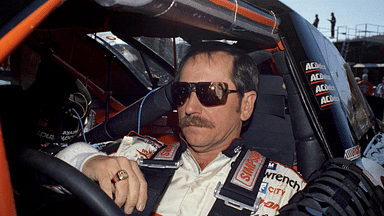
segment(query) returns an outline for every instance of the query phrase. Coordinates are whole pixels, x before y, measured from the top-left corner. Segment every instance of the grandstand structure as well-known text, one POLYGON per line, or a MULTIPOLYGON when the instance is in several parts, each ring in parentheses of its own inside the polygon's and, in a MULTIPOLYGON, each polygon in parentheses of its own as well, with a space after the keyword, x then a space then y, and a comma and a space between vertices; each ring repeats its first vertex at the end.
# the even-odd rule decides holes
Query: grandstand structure
MULTIPOLYGON (((349 28, 346 26, 338 26, 335 30, 335 39, 330 39, 340 52, 345 61, 349 63, 355 76, 360 77, 363 73, 368 73, 369 79, 373 85, 379 84, 384 76, 384 25, 364 24, 358 24, 353 28, 349 28)), ((319 28, 319 31, 326 37, 330 38, 330 29, 324 28, 319 28)))

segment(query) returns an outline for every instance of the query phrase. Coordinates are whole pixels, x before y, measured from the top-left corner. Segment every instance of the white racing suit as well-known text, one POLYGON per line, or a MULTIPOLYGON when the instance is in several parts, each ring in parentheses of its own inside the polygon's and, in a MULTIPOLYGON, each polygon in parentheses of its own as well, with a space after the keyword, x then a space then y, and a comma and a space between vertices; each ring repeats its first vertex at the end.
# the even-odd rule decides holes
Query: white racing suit
MULTIPOLYGON (((188 149, 183 152, 181 156, 182 165, 176 169, 171 181, 164 194, 157 203, 152 215, 158 216, 189 215, 193 216, 202 215, 208 215, 212 207, 216 200, 214 193, 215 189, 219 182, 224 183, 231 169, 231 164, 235 161, 239 154, 236 147, 243 145, 244 140, 240 139, 235 139, 228 148, 222 152, 205 168, 201 170, 197 162, 188 149)), ((289 199, 298 191, 304 188, 307 183, 294 170, 279 163, 270 161, 261 184, 257 197, 261 198, 259 209, 251 215, 276 215, 281 207, 288 203, 289 199)), ((148 158, 161 147, 161 143, 157 143, 145 138, 141 137, 136 134, 131 133, 124 138, 118 150, 112 155, 119 156, 124 156, 135 161, 138 157, 144 158, 148 158)), ((93 156, 103 154, 89 145, 84 143, 80 143, 71 145, 57 154, 57 157, 60 158, 81 170, 85 161, 93 156)), ((185 141, 181 137, 179 145, 187 145, 185 141)), ((245 177, 247 176, 239 172, 238 177, 245 177)))

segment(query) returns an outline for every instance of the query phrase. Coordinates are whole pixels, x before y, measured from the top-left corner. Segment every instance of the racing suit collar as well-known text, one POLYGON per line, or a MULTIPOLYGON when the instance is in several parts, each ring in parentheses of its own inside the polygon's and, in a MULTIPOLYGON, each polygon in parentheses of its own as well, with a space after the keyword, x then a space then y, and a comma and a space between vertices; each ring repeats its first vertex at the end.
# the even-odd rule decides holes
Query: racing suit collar
MULTIPOLYGON (((234 157, 244 145, 244 139, 241 135, 241 138, 237 138, 233 139, 229 146, 222 151, 223 154, 230 158, 234 157)), ((180 132, 179 137, 180 142, 180 146, 183 153, 187 148, 188 144, 182 132, 180 132)))

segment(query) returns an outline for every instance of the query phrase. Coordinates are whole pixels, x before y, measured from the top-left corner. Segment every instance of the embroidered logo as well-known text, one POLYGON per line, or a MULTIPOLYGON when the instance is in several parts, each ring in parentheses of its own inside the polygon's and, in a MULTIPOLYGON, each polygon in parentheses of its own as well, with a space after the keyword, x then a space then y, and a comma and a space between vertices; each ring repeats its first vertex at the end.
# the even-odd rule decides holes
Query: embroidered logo
POLYGON ((135 157, 139 158, 138 157, 146 159, 152 158, 151 157, 155 152, 155 151, 144 149, 140 150, 142 151, 137 150, 135 150, 139 153, 135 155, 135 157))
POLYGON ((173 144, 169 145, 161 150, 160 151, 154 158, 154 159, 161 160, 173 160, 176 154, 177 150, 179 146, 179 143, 175 143, 177 144, 173 144))
POLYGON ((231 182, 232 183, 239 186, 251 191, 253 190, 254 186, 259 175, 262 167, 265 161, 265 157, 260 154, 257 152, 248 150, 240 164, 237 169, 234 176, 232 177, 231 182))
POLYGON ((355 146, 345 150, 344 158, 348 160, 354 160, 360 157, 361 157, 361 150, 359 145, 355 146))
POLYGON ((276 170, 277 166, 277 164, 272 162, 269 162, 267 169, 270 170, 276 170))
POLYGON ((267 182, 262 182, 259 189, 259 192, 263 194, 266 194, 269 183, 267 182))

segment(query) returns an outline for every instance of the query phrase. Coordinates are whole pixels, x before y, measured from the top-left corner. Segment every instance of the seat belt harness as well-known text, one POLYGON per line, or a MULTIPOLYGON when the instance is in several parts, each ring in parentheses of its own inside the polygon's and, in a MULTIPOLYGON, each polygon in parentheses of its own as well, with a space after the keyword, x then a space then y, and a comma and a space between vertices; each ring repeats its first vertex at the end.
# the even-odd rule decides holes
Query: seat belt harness
POLYGON ((174 144, 168 145, 163 147, 155 154, 150 158, 152 159, 147 159, 139 158, 137 161, 139 166, 143 167, 156 168, 165 169, 167 168, 176 169, 181 166, 182 162, 180 161, 181 155, 183 151, 181 147, 180 148, 180 143, 176 143, 174 144))
POLYGON ((181 166, 182 162, 180 160, 183 151, 186 151, 181 147, 180 143, 168 145, 163 147, 159 150, 149 159, 138 159, 138 163, 143 174, 147 182, 148 187, 147 190, 147 195, 148 199, 144 211, 140 212, 135 209, 133 215, 147 216, 151 215, 152 211, 155 209, 157 202, 166 189, 172 178, 176 169, 181 166))
MULTIPOLYGON (((249 215, 253 212, 257 211, 261 200, 256 198, 270 159, 263 156, 258 152, 249 150, 243 147, 239 155, 235 161, 227 178, 223 185, 220 181, 216 188, 214 196, 217 198, 209 214, 210 216, 231 215, 249 215)), ((148 184, 148 198, 144 212, 138 212, 135 208, 134 215, 150 215, 156 206, 158 200, 166 189, 172 178, 175 171, 182 163, 180 159, 183 151, 185 151, 179 143, 163 147, 149 159, 139 159, 138 161, 141 170, 148 184)))
POLYGON ((269 159, 261 155, 260 153, 243 148, 235 162, 224 184, 219 182, 216 188, 215 193, 216 200, 209 214, 210 216, 229 215, 246 215, 248 216, 252 213, 258 210, 261 199, 257 197, 258 192, 267 168, 268 167, 269 159))

